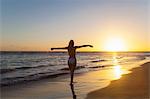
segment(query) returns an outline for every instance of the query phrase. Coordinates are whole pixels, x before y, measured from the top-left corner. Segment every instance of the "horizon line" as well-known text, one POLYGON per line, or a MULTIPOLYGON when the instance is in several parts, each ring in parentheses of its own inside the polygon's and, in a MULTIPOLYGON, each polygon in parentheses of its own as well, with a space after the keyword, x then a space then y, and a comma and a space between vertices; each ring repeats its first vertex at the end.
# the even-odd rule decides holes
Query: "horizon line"
MULTIPOLYGON (((122 53, 131 52, 136 52, 134 53, 138 52, 142 52, 149 53, 150 51, 75 51, 78 52, 84 52, 82 53, 86 52, 89 53, 87 52, 93 53, 91 52, 95 53, 94 52, 107 53, 116 53, 114 52, 118 53, 122 53)), ((68 51, 0 51, 0 53, 3 52, 1 53, 6 52, 11 52, 9 53, 14 52, 21 52, 19 53, 23 52, 34 53, 38 53, 38 52, 42 53, 49 52, 47 53, 52 53, 59 52, 57 53, 61 52, 59 53, 63 52, 61 53, 65 52, 64 53, 68 51)))

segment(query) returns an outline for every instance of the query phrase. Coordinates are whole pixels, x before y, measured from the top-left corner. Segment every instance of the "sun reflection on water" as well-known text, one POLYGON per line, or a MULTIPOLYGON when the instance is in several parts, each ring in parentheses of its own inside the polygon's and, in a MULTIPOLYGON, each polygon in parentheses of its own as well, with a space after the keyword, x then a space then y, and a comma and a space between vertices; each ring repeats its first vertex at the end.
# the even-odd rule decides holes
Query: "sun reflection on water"
POLYGON ((113 67, 114 71, 114 79, 119 79, 123 73, 123 69, 122 71, 121 66, 117 65, 113 67))
POLYGON ((114 79, 119 79, 123 73, 123 71, 121 67, 118 62, 120 61, 117 59, 117 53, 114 53, 112 59, 113 59, 113 63, 114 67, 113 66, 114 79))

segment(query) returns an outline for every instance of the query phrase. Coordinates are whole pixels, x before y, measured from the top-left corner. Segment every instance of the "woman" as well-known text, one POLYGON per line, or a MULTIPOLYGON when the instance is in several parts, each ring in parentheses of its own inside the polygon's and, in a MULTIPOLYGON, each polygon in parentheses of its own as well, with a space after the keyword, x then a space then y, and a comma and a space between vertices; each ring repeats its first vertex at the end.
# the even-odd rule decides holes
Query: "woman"
POLYGON ((86 45, 78 46, 74 46, 74 41, 72 40, 70 40, 68 47, 56 48, 51 48, 51 50, 58 49, 67 49, 68 51, 69 57, 68 61, 68 65, 70 70, 71 78, 70 84, 74 83, 73 82, 74 71, 76 67, 76 62, 77 64, 76 59, 76 50, 77 48, 88 47, 94 47, 91 45, 86 45))

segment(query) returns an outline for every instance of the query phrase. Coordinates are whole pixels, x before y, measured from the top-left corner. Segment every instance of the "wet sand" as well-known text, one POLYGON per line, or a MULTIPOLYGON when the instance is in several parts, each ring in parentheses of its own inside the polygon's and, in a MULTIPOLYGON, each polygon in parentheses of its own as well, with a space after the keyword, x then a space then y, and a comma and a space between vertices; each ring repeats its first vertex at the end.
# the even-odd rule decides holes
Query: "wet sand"
POLYGON ((88 93, 86 99, 150 99, 150 62, 148 63, 144 63, 146 64, 141 65, 141 67, 135 68, 131 70, 132 72, 132 73, 124 75, 123 76, 121 79, 117 80, 111 81, 110 85, 104 88, 88 93))
POLYGON ((102 71, 93 71, 82 74, 76 74, 75 77, 74 81, 75 81, 74 85, 70 86, 70 75, 66 75, 58 77, 51 79, 45 79, 37 81, 33 81, 26 83, 14 85, 9 86, 5 86, 1 88, 1 98, 4 99, 74 99, 75 95, 77 97, 76 99, 84 99, 89 92, 96 90, 100 88, 106 87, 109 83, 109 81, 104 81, 100 79, 102 75, 100 75, 98 74, 102 71))

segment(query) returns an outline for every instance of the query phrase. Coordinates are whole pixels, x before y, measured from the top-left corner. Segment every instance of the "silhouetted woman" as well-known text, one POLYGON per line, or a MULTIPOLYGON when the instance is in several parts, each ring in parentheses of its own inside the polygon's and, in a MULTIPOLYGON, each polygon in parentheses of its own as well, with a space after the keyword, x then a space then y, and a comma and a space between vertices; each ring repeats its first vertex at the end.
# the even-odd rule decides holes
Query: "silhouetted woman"
POLYGON ((77 62, 76 61, 76 50, 77 48, 88 47, 94 47, 91 45, 86 45, 78 46, 74 46, 74 41, 72 40, 70 40, 68 47, 55 48, 51 48, 51 50, 58 49, 67 49, 68 51, 69 57, 68 61, 68 65, 70 70, 71 78, 70 84, 74 83, 73 82, 74 71, 76 67, 77 62))

